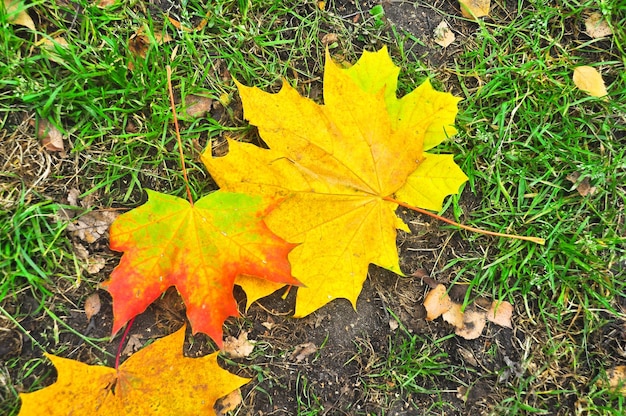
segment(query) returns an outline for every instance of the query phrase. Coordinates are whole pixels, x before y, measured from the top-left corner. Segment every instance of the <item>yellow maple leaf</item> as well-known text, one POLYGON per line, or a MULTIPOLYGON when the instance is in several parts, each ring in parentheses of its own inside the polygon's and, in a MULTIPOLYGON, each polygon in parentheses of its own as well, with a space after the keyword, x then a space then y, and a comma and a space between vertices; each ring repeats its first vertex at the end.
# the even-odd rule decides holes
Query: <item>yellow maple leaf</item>
POLYGON ((219 367, 216 353, 200 358, 187 358, 182 355, 185 332, 184 327, 175 333, 156 341, 133 355, 117 369, 101 366, 92 366, 73 360, 46 354, 58 371, 57 381, 53 385, 33 393, 21 393, 22 406, 19 415, 75 416, 110 415, 187 415, 198 414, 215 415, 213 408, 215 401, 250 381, 232 374, 219 367))
MULTIPOLYGON (((324 76, 324 106, 301 96, 285 82, 279 93, 271 94, 237 83, 247 119, 256 126, 270 149, 263 149, 251 144, 229 141, 229 153, 223 158, 213 158, 208 149, 201 158, 221 189, 284 198, 283 202, 265 218, 266 223, 273 232, 290 242, 299 244, 289 255, 293 276, 304 284, 297 292, 295 317, 305 316, 335 298, 346 298, 355 306, 370 262, 400 274, 396 244, 396 228, 409 230, 395 214, 397 204, 391 200, 394 196, 407 203, 434 210, 440 210, 445 196, 456 192, 467 178, 450 156, 424 153, 455 132, 451 125, 456 117, 458 97, 435 91, 427 81, 399 100, 396 96, 398 70, 384 48, 374 53, 366 52, 354 66, 345 70, 334 63, 327 52, 324 76)), ((242 284, 250 300, 269 291, 263 282, 255 281, 242 284)))

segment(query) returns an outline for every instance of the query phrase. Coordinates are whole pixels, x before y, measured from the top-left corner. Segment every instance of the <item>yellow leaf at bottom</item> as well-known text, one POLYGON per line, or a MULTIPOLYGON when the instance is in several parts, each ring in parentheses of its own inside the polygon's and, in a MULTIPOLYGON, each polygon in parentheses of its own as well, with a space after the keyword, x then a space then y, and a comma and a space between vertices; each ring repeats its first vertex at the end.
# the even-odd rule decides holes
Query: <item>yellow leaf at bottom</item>
POLYGON ((215 415, 213 406, 217 399, 246 384, 249 380, 234 375, 220 368, 217 362, 217 353, 199 358, 188 358, 181 355, 185 336, 185 327, 173 334, 158 340, 133 355, 116 370, 108 367, 88 365, 77 361, 46 354, 58 371, 57 381, 52 385, 37 392, 20 394, 22 405, 19 415, 24 416, 38 415, 55 416, 131 415, 135 416, 150 415, 215 415))

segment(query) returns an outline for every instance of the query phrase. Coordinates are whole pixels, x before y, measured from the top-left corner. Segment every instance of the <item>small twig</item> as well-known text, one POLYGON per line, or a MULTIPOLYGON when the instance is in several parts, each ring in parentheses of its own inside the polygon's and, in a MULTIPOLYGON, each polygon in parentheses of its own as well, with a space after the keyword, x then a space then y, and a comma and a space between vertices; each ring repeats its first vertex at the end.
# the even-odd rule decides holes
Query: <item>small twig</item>
POLYGON ((487 235, 530 241, 538 244, 545 245, 545 239, 536 237, 521 236, 484 230, 477 228, 461 224, 421 208, 416 207, 390 197, 383 197, 384 200, 395 203, 401 206, 414 211, 431 217, 457 227, 470 231, 487 235))
POLYGON ((181 167, 185 183, 188 199, 191 205, 193 206, 193 200, 190 188, 184 157, 182 144, 176 111, 172 86, 171 81, 171 68, 168 64, 166 67, 168 87, 171 107, 177 140, 178 144, 181 167))

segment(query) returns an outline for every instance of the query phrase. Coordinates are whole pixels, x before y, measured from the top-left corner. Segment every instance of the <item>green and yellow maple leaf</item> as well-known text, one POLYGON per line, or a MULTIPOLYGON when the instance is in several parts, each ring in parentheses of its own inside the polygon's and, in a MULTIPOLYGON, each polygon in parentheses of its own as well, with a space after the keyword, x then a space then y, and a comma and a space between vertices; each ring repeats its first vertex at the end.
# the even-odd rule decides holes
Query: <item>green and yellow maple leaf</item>
MULTIPOLYGON (((324 76, 324 106, 301 96, 285 82, 279 93, 271 94, 237 83, 247 119, 255 126, 270 149, 263 149, 251 144, 229 141, 229 152, 225 157, 213 158, 208 150, 202 156, 205 165, 223 190, 285 198, 283 202, 267 216, 266 222, 271 230, 288 241, 299 244, 289 255, 293 276, 304 285, 298 289, 295 316, 305 316, 335 298, 347 298, 355 306, 370 262, 400 274, 396 244, 396 228, 409 230, 395 214, 397 204, 390 199, 395 198, 412 205, 431 210, 440 210, 445 196, 455 193, 467 178, 449 155, 431 154, 425 152, 456 132, 452 125, 457 112, 458 98, 434 90, 427 81, 403 98, 396 98, 398 70, 384 48, 376 53, 365 52, 359 61, 349 69, 342 69, 332 61, 327 53, 324 76)), ((273 287, 257 281, 257 287, 251 289, 253 299, 273 287)))
POLYGON ((46 354, 58 372, 57 380, 53 385, 33 393, 21 393, 22 406, 19 415, 75 416, 110 415, 194 415, 198 414, 215 415, 213 408, 216 400, 239 388, 250 381, 223 370, 217 363, 217 353, 198 358, 187 358, 182 355, 185 333, 185 327, 173 334, 158 340, 134 354, 117 369, 101 366, 92 366, 73 360, 46 354))
POLYGON ((200 199, 192 205, 186 200, 148 190, 149 199, 147 203, 118 217, 110 228, 110 245, 113 250, 125 252, 120 262, 103 287, 113 295, 114 334, 128 321, 143 311, 170 286, 175 286, 186 304, 188 317, 193 331, 206 333, 222 348, 222 326, 227 317, 239 315, 232 293, 235 279, 241 274, 282 284, 300 284, 291 275, 287 254, 295 246, 272 234, 262 219, 271 207, 261 197, 218 191, 200 199))

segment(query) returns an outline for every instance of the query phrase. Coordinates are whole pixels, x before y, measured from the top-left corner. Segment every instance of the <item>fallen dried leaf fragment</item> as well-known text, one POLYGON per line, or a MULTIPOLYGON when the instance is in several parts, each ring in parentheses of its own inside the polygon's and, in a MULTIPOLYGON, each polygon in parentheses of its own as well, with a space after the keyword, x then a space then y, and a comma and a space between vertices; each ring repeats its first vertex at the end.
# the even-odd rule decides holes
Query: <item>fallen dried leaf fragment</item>
POLYGON ((459 0, 462 15, 467 18, 472 19, 487 16, 489 15, 490 7, 490 0, 459 0))
POLYGON ((254 349, 254 344, 248 340, 248 332, 244 331, 243 330, 237 338, 230 336, 225 338, 223 346, 222 352, 232 358, 243 358, 247 357, 251 354, 254 349))
POLYGON ((40 141, 42 145, 47 151, 52 152, 60 152, 61 156, 65 156, 64 141, 63 135, 58 128, 48 121, 44 119, 40 119, 37 125, 37 136, 40 141))
POLYGON ((17 0, 2 0, 7 14, 7 21, 11 24, 24 26, 34 31, 36 30, 35 25, 32 19, 28 13, 25 5, 23 1, 17 0))
POLYGON ((447 322, 456 328, 462 328, 464 325, 464 314, 462 310, 462 305, 455 303, 451 303, 451 307, 442 315, 443 321, 447 322))
POLYGON ((591 186, 589 177, 584 177, 581 181, 580 178, 581 174, 578 172, 574 172, 567 175, 566 179, 574 184, 571 190, 576 189, 577 192, 582 196, 592 195, 596 193, 597 187, 591 186))
POLYGON ((67 225, 67 230, 73 235, 90 244, 91 244, 97 241, 101 238, 106 237, 110 226, 117 218, 120 214, 116 211, 104 210, 99 211, 91 211, 80 217, 75 221, 67 225))
POLYGON ((486 313, 487 312, 472 308, 467 308, 463 316, 463 327, 456 327, 455 334, 469 340, 479 338, 486 324, 486 313))
POLYGON ((86 315, 87 321, 90 321, 93 316, 100 312, 101 307, 101 303, 100 298, 98 293, 94 293, 85 300, 84 309, 86 315))
POLYGON ((200 118, 206 115, 211 109, 214 101, 210 98, 193 94, 190 94, 185 97, 186 112, 189 117, 196 118, 200 118))
POLYGON ((309 356, 317 351, 317 348, 314 343, 309 342, 297 345, 292 353, 291 353, 289 358, 296 361, 298 364, 304 360, 309 356))
POLYGON ((238 389, 233 391, 227 395, 217 400, 215 404, 214 408, 216 412, 216 416, 226 416, 229 412, 233 411, 243 402, 243 398, 240 389, 238 389))
POLYGON ((574 69, 573 74, 573 82, 579 89, 594 97, 602 97, 608 94, 604 81, 600 73, 595 68, 588 66, 579 66, 574 69))
POLYGON ((427 312, 426 320, 433 320, 445 313, 449 311, 453 304, 449 296, 448 296, 446 287, 442 284, 438 284, 433 290, 429 291, 424 300, 423 304, 427 312))
POLYGON ((513 305, 506 301, 493 301, 490 308, 487 312, 487 320, 496 324, 497 325, 504 327, 512 328, 512 322, 511 322, 513 311, 513 305))
POLYGON ((612 29, 609 27, 608 23, 604 18, 600 12, 595 12, 589 15, 585 21, 585 29, 587 34, 594 39, 606 37, 612 35, 613 33, 612 29))
POLYGON ((611 389, 619 391, 622 395, 626 395, 626 365, 621 365, 612 368, 607 371, 608 381, 608 385, 611 389))
POLYGON ((185 327, 171 335, 160 339, 134 354, 117 369, 100 366, 91 366, 77 361, 46 354, 59 373, 56 382, 50 386, 33 393, 20 393, 22 404, 19 416, 40 415, 55 416, 78 415, 133 415, 138 416, 157 415, 216 415, 213 407, 217 399, 239 388, 251 380, 236 376, 222 369, 217 362, 217 353, 199 358, 189 358, 182 355, 185 336, 185 327))
POLYGON ((433 36, 435 43, 445 48, 454 42, 455 38, 454 33, 450 29, 448 23, 443 19, 439 24, 434 30, 433 36))
POLYGON ((338 35, 335 33, 326 33, 322 38, 322 44, 325 45, 329 45, 334 43, 338 41, 338 35))

